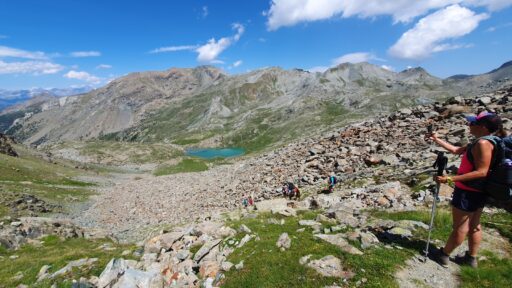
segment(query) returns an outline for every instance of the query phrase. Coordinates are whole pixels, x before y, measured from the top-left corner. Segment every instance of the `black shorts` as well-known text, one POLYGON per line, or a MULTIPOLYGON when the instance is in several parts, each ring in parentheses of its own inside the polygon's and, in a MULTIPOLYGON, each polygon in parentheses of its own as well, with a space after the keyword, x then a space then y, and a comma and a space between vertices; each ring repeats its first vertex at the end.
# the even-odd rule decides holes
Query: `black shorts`
POLYGON ((470 191, 455 187, 452 197, 452 201, 451 202, 452 206, 466 212, 474 212, 479 209, 484 207, 486 203, 487 199, 487 194, 482 192, 476 192, 470 191))

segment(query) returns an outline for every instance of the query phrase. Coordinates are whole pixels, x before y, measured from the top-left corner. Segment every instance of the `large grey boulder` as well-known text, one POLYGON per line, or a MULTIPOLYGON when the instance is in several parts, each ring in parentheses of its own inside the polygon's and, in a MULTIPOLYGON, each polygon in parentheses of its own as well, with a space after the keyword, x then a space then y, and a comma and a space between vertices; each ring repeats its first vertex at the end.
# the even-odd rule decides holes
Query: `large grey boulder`
POLYGON ((313 237, 321 239, 338 247, 345 252, 355 255, 360 255, 364 254, 360 250, 353 246, 349 244, 347 240, 343 237, 343 234, 334 234, 330 235, 326 234, 317 234, 313 237))
POLYGON ((125 270, 123 275, 119 279, 111 288, 138 288, 142 287, 147 288, 163 288, 164 286, 162 276, 158 273, 153 273, 129 268, 125 270))
POLYGON ((218 240, 213 240, 206 243, 196 252, 193 258, 194 261, 198 262, 204 257, 215 247, 223 240, 219 239, 216 239, 218 240))
POLYGON ((306 265, 313 269, 323 276, 328 277, 332 277, 351 278, 354 274, 350 272, 344 270, 340 259, 332 255, 328 255, 318 260, 313 260, 306 265))
POLYGON ((159 253, 162 249, 169 250, 172 246, 173 244, 179 240, 184 236, 184 232, 169 232, 171 233, 166 233, 152 238, 145 243, 144 251, 147 253, 159 253))
POLYGON ((126 263, 124 259, 120 258, 114 258, 108 263, 106 267, 100 275, 98 282, 98 288, 103 288, 110 287, 117 282, 118 278, 125 273, 128 268, 126 263))
POLYGON ((395 227, 387 231, 387 233, 388 237, 392 238, 396 237, 401 238, 408 238, 413 236, 412 232, 410 230, 399 227, 395 227))
POLYGON ((89 266, 93 264, 98 261, 98 258, 85 258, 81 259, 69 262, 66 266, 60 269, 54 273, 49 276, 49 278, 53 278, 64 275, 72 271, 73 268, 78 268, 84 266, 89 266))

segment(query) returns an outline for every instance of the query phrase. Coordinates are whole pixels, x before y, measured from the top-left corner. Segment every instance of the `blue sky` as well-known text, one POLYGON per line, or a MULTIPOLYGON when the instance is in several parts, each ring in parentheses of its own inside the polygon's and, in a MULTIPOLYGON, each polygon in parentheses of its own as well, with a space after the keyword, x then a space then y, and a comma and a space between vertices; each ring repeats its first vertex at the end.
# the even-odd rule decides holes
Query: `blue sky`
POLYGON ((103 0, 15 0, 0 3, 0 89, 23 89, 37 87, 103 86, 112 79, 131 72, 167 69, 171 67, 193 67, 206 64, 216 66, 231 74, 242 73, 267 66, 279 66, 286 69, 300 68, 319 72, 339 63, 366 61, 398 72, 408 67, 422 66, 435 76, 445 77, 457 74, 478 74, 487 72, 512 59, 512 0, 365 0, 335 0, 211 1, 103 0))

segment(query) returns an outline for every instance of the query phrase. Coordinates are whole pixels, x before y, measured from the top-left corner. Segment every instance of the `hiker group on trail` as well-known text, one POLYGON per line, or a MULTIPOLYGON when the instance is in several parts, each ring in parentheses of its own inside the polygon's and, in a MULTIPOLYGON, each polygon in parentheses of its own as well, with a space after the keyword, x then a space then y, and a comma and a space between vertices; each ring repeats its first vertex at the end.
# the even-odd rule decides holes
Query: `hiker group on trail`
POLYGON ((291 182, 287 182, 283 184, 282 189, 282 193, 284 197, 288 197, 290 200, 294 198, 298 200, 300 199, 300 191, 296 185, 291 182))
POLYGON ((427 139, 431 140, 451 153, 462 156, 461 163, 456 176, 436 176, 435 181, 439 183, 447 183, 455 186, 451 201, 453 225, 452 231, 444 247, 434 250, 431 255, 435 261, 447 268, 450 260, 449 255, 468 238, 469 250, 462 256, 455 257, 454 262, 477 268, 477 262, 476 258, 482 238, 480 218, 489 195, 502 200, 510 200, 511 179, 512 167, 510 159, 510 147, 506 144, 511 142, 503 127, 502 120, 498 115, 484 111, 475 116, 466 117, 470 134, 476 138, 473 142, 461 147, 453 145, 439 138, 436 132, 427 133, 427 139))

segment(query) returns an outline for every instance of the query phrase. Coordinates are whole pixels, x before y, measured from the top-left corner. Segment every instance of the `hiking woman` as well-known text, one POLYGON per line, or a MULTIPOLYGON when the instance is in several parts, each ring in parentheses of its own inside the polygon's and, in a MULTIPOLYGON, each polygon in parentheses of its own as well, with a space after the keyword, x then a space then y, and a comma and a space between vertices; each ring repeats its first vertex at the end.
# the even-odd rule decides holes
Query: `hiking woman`
POLYGON ((462 147, 455 146, 441 139, 434 133, 430 134, 429 138, 448 151, 454 154, 462 155, 461 163, 456 176, 436 176, 435 180, 440 183, 454 183, 455 186, 451 201, 453 226, 452 231, 444 247, 435 251, 432 255, 439 264, 446 267, 449 262, 449 256, 464 240, 467 235, 469 249, 464 256, 456 256, 455 262, 477 268, 476 258, 482 237, 480 219, 487 197, 483 190, 484 181, 489 171, 494 148, 494 143, 481 137, 495 135, 501 137, 506 136, 501 119, 495 114, 489 113, 484 111, 477 116, 466 116, 470 133, 477 139, 471 143, 462 147))

